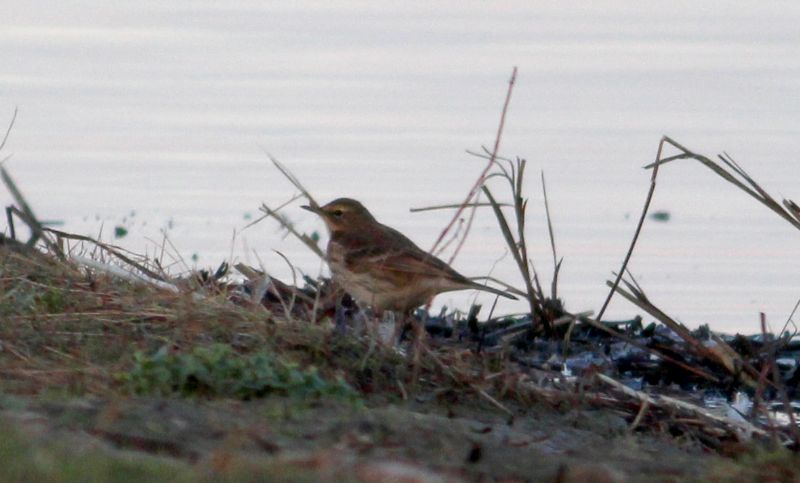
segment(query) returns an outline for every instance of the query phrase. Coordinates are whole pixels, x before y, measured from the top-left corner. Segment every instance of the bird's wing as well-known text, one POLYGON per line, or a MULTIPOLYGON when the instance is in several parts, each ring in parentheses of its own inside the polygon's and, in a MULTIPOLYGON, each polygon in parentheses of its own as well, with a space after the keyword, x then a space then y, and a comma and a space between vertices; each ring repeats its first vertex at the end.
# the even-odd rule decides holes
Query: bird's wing
POLYGON ((361 247, 349 251, 345 256, 345 262, 349 270, 359 273, 375 269, 387 272, 391 272, 402 278, 408 283, 420 277, 430 277, 441 278, 441 282, 449 282, 450 290, 470 287, 514 299, 515 297, 503 291, 479 284, 463 276, 439 258, 424 251, 401 233, 387 226, 383 226, 381 243, 363 243, 361 247))
POLYGON ((457 284, 472 285, 471 281, 457 272, 440 259, 423 251, 411 243, 400 245, 370 246, 351 251, 346 257, 347 268, 358 272, 378 268, 383 271, 395 272, 399 275, 404 275, 410 278, 423 276, 430 277, 441 277, 457 284))

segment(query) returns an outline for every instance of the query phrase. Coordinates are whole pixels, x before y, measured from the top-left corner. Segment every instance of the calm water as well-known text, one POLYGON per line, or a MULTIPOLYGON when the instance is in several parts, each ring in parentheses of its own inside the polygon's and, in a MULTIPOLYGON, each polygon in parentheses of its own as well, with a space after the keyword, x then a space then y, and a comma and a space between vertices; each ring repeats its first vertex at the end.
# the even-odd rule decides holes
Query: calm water
MULTIPOLYGON (((570 310, 598 309, 606 293, 604 282, 623 258, 648 186, 649 173, 640 168, 652 160, 663 133, 708 156, 726 149, 774 194, 800 200, 800 3, 690 2, 662 4, 599 1, 571 7, 562 2, 408 2, 390 7, 376 2, 192 2, 25 2, 5 10, 0 22, 0 123, 4 125, 17 104, 21 110, 7 150, 13 157, 7 164, 42 219, 64 220, 67 229, 112 238, 113 226, 125 225, 131 234, 116 242, 136 252, 156 253, 164 229, 189 265, 211 266, 230 256, 263 266, 279 277, 290 278, 288 267, 273 250, 281 250, 302 270, 316 275, 321 264, 300 245, 266 221, 232 237, 263 202, 278 206, 294 192, 267 160, 264 149, 285 162, 321 201, 344 195, 360 199, 383 221, 407 233, 423 247, 429 248, 450 215, 444 211, 410 214, 408 208, 460 201, 484 165, 464 152, 492 142, 512 65, 520 68, 501 152, 529 159, 529 236, 535 263, 546 280, 552 271, 538 173, 545 171, 559 252, 564 258, 560 288, 570 310)), ((689 325, 708 323, 720 330, 756 331, 759 310, 780 327, 800 295, 800 233, 700 166, 686 162, 664 169, 652 208, 671 212, 669 223, 648 222, 630 267, 655 303, 689 325)), ((521 285, 490 212, 481 212, 455 267, 468 275, 492 274, 521 285)), ((293 204, 285 212, 305 230, 322 230, 320 223, 293 204)), ((440 295, 437 303, 465 307, 474 294, 440 295)), ((618 299, 608 315, 625 318, 639 311, 618 299)), ((523 307, 503 302, 500 311, 511 312, 523 307)))

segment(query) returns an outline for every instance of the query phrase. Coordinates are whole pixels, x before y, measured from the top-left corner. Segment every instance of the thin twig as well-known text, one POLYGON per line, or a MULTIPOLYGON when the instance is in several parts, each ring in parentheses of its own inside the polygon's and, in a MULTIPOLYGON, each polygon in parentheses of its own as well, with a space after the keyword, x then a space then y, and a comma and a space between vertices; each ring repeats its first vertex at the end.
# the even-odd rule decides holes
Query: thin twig
POLYGON ((795 314, 800 306, 800 298, 798 300, 788 317, 781 331, 778 335, 780 337, 785 337, 787 329, 790 324, 795 325, 795 332, 797 331, 797 327, 794 323, 793 318, 795 314))
MULTIPOLYGON (((639 236, 648 212, 649 208, 656 186, 656 180, 658 173, 659 164, 655 164, 651 177, 650 186, 636 229, 628 250, 622 264, 607 296, 601 308, 598 312, 597 320, 601 320, 626 270, 639 236)), ((663 147, 668 138, 664 136, 659 143, 656 158, 656 163, 658 163, 661 158, 663 147)))
MULTIPOLYGON (((0 150, 2 150, 5 146, 16 120, 18 112, 18 108, 19 107, 15 106, 13 114, 6 131, 4 136, 2 142, 0 142, 0 150)), ((6 158, 0 164, 1 166, 5 162, 6 158)))
POLYGON ((458 226, 450 239, 440 246, 440 247, 434 255, 438 256, 446 250, 454 241, 458 240, 464 225, 463 219, 460 219, 458 226))
POLYGON ((99 262, 96 260, 76 255, 72 255, 72 259, 84 265, 130 281, 146 283, 178 294, 180 291, 177 286, 163 281, 157 278, 150 277, 143 274, 137 274, 131 271, 126 270, 118 266, 99 262))
MULTIPOLYGON (((795 447, 800 449, 800 428, 798 428, 797 423, 791 401, 785 388, 783 382, 777 362, 775 353, 777 345, 775 342, 771 344, 767 363, 771 365, 774 383, 782 400, 783 408, 789 419, 790 423, 790 429, 795 447)), ((761 327, 764 338, 764 343, 767 344, 767 331, 765 314, 761 311, 760 316, 761 327)))
POLYGON ((541 179, 547 223, 553 261, 554 271, 551 286, 551 296, 553 299, 557 299, 557 288, 558 276, 561 266, 562 260, 558 260, 552 222, 552 218, 550 213, 544 172, 542 169, 541 174, 541 179))
POLYGON ((762 188, 758 184, 755 180, 738 165, 726 152, 718 157, 728 169, 721 166, 707 157, 693 152, 665 135, 662 139, 662 144, 666 142, 682 152, 682 154, 663 159, 658 159, 653 163, 646 165, 644 169, 657 169, 661 164, 678 159, 693 159, 701 163, 722 178, 740 189, 786 220, 796 228, 800 230, 800 219, 794 216, 794 210, 789 208, 797 205, 791 200, 783 200, 783 205, 779 203, 762 188))
MULTIPOLYGON (((409 211, 413 213, 446 209, 454 209, 461 208, 463 205, 465 208, 470 207, 491 207, 491 203, 481 202, 474 203, 469 203, 465 205, 459 204, 451 204, 430 206, 426 207, 414 208, 410 208, 409 211)), ((505 207, 512 206, 506 203, 501 203, 500 206, 505 207)))
POLYGON ((262 148, 262 149, 276 168, 307 198, 312 207, 318 207, 319 205, 316 200, 312 197, 310 193, 300 182, 298 178, 279 161, 268 152, 262 148))
POLYGON ((468 193, 462 205, 456 212, 449 223, 442 231, 430 250, 433 254, 439 245, 456 222, 465 208, 475 196, 483 184, 486 176, 495 162, 499 149, 505 122, 506 116, 517 74, 517 68, 514 67, 509 81, 509 85, 503 106, 493 148, 492 155, 483 171, 473 186, 468 193))
POLYGON ((262 204, 260 210, 280 223, 282 227, 302 242, 319 257, 324 259, 325 257, 324 253, 317 243, 317 242, 307 235, 299 233, 294 226, 294 224, 288 220, 285 216, 269 208, 266 204, 262 204))
POLYGON ((141 272, 149 278, 159 281, 164 282, 165 278, 159 274, 151 270, 122 253, 122 249, 118 247, 101 242, 89 236, 74 234, 44 227, 44 231, 52 233, 62 238, 67 239, 88 242, 112 255, 141 272))
POLYGON ((598 329, 622 340, 633 346, 650 353, 666 361, 676 365, 707 380, 718 383, 719 379, 715 376, 701 369, 697 368, 678 360, 621 333, 611 329, 595 319, 585 317, 580 320, 598 329))
POLYGON ((464 244, 471 229, 477 211, 477 207, 473 204, 473 206, 470 210, 469 217, 463 230, 463 235, 459 238, 455 248, 453 252, 447 261, 447 263, 451 266, 455 259, 460 252, 464 244))

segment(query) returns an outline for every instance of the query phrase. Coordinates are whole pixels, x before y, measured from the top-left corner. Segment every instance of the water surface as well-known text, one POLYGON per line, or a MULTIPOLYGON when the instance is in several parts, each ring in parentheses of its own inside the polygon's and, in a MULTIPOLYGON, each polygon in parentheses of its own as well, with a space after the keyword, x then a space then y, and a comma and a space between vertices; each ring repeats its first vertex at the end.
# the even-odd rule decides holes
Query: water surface
MULTIPOLYGON (((726 150, 773 194, 800 199, 800 29, 800 5, 788 2, 672 2, 665 4, 615 2, 569 5, 562 2, 408 2, 390 7, 376 2, 135 2, 86 2, 25 2, 5 11, 0 23, 0 119, 9 119, 16 104, 21 111, 7 150, 14 156, 7 164, 41 218, 64 220, 66 229, 113 239, 113 226, 125 225, 131 234, 116 242, 131 250, 155 254, 165 231, 188 265, 212 266, 231 256, 288 279, 291 273, 274 249, 286 254, 298 268, 315 275, 322 266, 306 249, 266 221, 234 236, 255 215, 261 202, 276 206, 293 195, 293 188, 268 164, 265 149, 281 160, 323 201, 344 195, 361 199, 379 219, 409 234, 428 249, 450 216, 446 211, 410 214, 408 208, 460 201, 484 165, 464 152, 492 143, 512 65, 520 68, 503 139, 503 154, 528 158, 529 236, 533 260, 546 282, 552 269, 538 175, 546 173, 559 253, 564 259, 560 290, 570 310, 598 309, 607 291, 604 283, 623 258, 648 186, 649 173, 640 168, 653 159, 659 138, 665 134, 708 156, 726 150)), ((780 327, 800 295, 800 233, 698 165, 682 161, 662 171, 653 208, 671 212, 670 222, 647 224, 630 267, 655 304, 691 326, 706 322, 721 330, 756 331, 759 311, 780 327)), ((468 275, 491 274, 521 285, 491 213, 480 212, 455 267, 468 275)), ((322 230, 321 224, 294 204, 285 211, 304 230, 322 230)), ((440 295, 438 303, 465 308, 475 293, 440 295)), ((612 304, 611 317, 628 317, 639 311, 620 299, 612 304)), ((520 311, 525 306, 501 301, 500 312, 520 311)))

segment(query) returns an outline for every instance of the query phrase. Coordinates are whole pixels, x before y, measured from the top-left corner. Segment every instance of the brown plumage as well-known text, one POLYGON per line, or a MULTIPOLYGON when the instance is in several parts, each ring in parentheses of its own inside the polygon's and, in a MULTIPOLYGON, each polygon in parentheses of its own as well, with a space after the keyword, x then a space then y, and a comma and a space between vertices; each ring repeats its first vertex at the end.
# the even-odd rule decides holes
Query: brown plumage
POLYGON ((339 198, 321 207, 302 206, 303 208, 318 214, 324 221, 331 234, 327 249, 327 257, 334 281, 361 304, 369 306, 378 311, 388 310, 406 313, 423 304, 439 293, 458 290, 471 289, 486 291, 508 298, 515 299, 511 294, 473 282, 457 272, 440 259, 424 251, 400 232, 378 222, 360 202, 347 198, 339 198))

